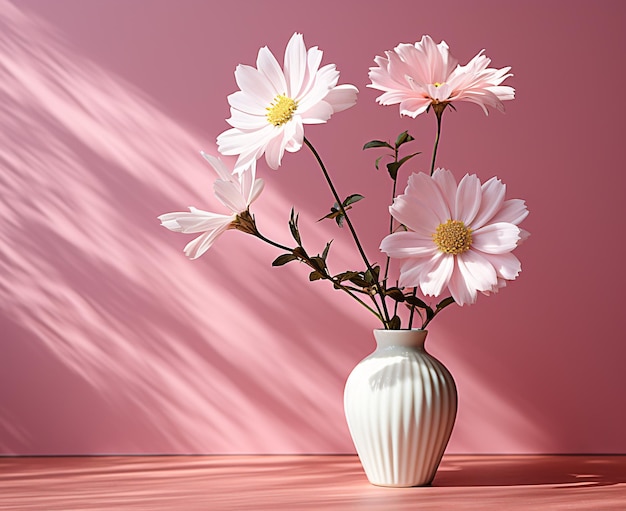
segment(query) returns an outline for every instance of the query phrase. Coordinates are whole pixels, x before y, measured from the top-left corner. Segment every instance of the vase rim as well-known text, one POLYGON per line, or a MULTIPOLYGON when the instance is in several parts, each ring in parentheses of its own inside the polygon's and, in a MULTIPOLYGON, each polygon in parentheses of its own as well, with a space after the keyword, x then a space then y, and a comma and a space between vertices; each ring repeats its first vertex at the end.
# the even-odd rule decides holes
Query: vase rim
POLYGON ((387 332, 427 332, 429 331, 421 328, 403 329, 393 329, 375 328, 374 332, 380 331, 387 332))

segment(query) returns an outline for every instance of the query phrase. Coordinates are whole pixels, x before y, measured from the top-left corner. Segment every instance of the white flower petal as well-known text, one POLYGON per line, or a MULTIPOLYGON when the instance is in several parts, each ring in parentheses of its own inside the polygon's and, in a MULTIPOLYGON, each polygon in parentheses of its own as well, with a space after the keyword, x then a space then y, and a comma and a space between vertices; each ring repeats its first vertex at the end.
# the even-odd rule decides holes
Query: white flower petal
POLYGON ((213 244, 220 235, 228 229, 228 224, 216 230, 204 233, 187 244, 184 249, 184 253, 191 259, 196 259, 205 253, 213 244))
POLYGON ((284 58, 284 74, 288 82, 287 96, 295 98, 301 90, 307 69, 307 53, 302 34, 294 33, 290 39, 287 45, 284 58))
POLYGON ((355 105, 357 99, 358 89, 352 85, 338 85, 329 91, 323 100, 331 105, 335 113, 345 110, 355 105))
POLYGON ((334 112, 333 107, 328 103, 324 101, 319 101, 311 108, 305 112, 303 112, 299 115, 303 123, 308 124, 317 124, 324 123, 331 117, 334 112))
POLYGON ((236 91, 228 96, 228 102, 231 107, 231 116, 233 110, 239 110, 239 111, 247 114, 261 117, 265 117, 267 113, 267 108, 271 102, 261 102, 252 95, 242 91, 236 91))
POLYGON ((220 202, 234 213, 239 213, 246 210, 248 206, 245 198, 241 194, 241 190, 239 184, 231 181, 216 180, 214 183, 214 193, 220 202))
POLYGON ((257 68, 271 84, 275 92, 275 95, 283 94, 287 94, 287 85, 284 74, 272 52, 267 47, 263 47, 258 51, 257 62, 257 68))
POLYGON ((233 127, 245 131, 261 129, 264 127, 270 125, 266 115, 254 115, 231 108, 231 117, 226 121, 233 127))
MULTIPOLYGON (((265 154, 268 165, 276 169, 280 165, 285 151, 292 152, 298 151, 303 146, 304 132, 303 124, 325 123, 332 114, 350 107, 356 100, 356 87, 349 85, 337 85, 339 74, 333 63, 320 68, 322 53, 317 47, 306 49, 302 35, 296 32, 288 43, 285 51, 284 72, 267 46, 260 49, 257 56, 257 69, 241 65, 236 69, 236 78, 241 90, 230 95, 231 117, 227 120, 233 128, 217 136, 219 153, 238 156, 234 171, 238 173, 265 154), (295 101, 295 110, 286 109, 284 118, 280 115, 275 122, 283 122, 277 126, 270 123, 267 117, 268 109, 275 105, 279 95, 295 101)), ((281 98, 282 106, 289 108, 289 101, 281 98)))
POLYGON ((176 232, 187 233, 194 233, 212 230, 231 223, 234 219, 234 215, 225 215, 203 211, 190 206, 190 212, 176 212, 163 214, 158 217, 161 221, 163 226, 176 232))
POLYGON ((226 166, 222 160, 203 151, 200 152, 203 157, 211 166, 215 171, 219 178, 226 181, 233 179, 232 173, 226 166))
POLYGON ((274 100, 276 93, 270 81, 260 71, 251 66, 241 64, 236 67, 235 75, 236 82, 242 92, 252 97, 259 103, 268 105, 274 100))

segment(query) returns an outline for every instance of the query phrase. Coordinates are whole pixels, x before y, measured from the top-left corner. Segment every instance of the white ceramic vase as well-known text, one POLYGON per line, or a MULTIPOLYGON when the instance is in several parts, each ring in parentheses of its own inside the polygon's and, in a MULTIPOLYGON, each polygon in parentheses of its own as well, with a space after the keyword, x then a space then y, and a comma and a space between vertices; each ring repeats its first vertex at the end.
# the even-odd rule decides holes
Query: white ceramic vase
POLYGON ((344 408, 349 429, 359 457, 369 481, 374 485, 404 487, 429 485, 434 477, 452 432, 457 410, 457 392, 455 383, 450 373, 440 362, 425 351, 424 346, 427 330, 374 330, 377 349, 357 365, 348 377, 344 394, 344 408))

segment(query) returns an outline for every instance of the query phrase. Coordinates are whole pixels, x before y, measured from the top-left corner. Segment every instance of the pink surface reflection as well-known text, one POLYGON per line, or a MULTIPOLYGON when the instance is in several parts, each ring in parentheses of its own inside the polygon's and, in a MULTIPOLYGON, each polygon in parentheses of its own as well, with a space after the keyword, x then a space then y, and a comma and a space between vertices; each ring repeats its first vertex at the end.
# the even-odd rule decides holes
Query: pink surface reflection
POLYGON ((481 510, 526 510, 530 504, 535 509, 621 510, 626 496, 625 457, 519 456, 445 456, 432 487, 396 489, 372 486, 367 482, 356 456, 219 456, 215 457, 134 457, 0 459, 3 510, 102 510, 120 507, 124 509, 244 511, 305 510, 444 510, 448 509, 473 510, 478 505, 481 510))

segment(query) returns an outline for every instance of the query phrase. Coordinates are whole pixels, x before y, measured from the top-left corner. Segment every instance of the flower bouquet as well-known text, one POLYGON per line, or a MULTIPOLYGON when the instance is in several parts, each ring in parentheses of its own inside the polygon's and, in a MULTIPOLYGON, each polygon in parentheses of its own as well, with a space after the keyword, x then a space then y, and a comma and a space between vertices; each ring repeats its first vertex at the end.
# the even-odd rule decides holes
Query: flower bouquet
POLYGON ((467 65, 459 65, 444 41, 437 44, 427 35, 414 44, 402 44, 374 59, 368 86, 383 92, 376 100, 382 105, 399 105, 400 115, 414 117, 433 112, 437 127, 429 170, 410 173, 403 193, 396 193, 400 168, 413 164, 417 152, 406 152, 414 138, 406 130, 391 141, 371 140, 363 148, 382 152, 374 162, 377 169, 384 160, 391 182, 393 202, 389 207, 389 232, 383 236, 379 248, 386 256, 384 267, 371 263, 348 212, 364 197, 357 194, 341 197, 318 151, 305 135, 304 125, 326 123, 333 114, 355 106, 358 90, 354 85, 338 85, 339 73, 333 63, 321 66, 322 52, 316 47, 306 48, 302 35, 296 32, 287 43, 282 67, 267 46, 259 50, 255 66, 238 65, 234 74, 239 90, 228 96, 231 128, 216 137, 220 154, 237 157, 232 170, 216 156, 202 153, 217 175, 213 192, 228 211, 219 214, 190 207, 188 212, 171 212, 158 217, 166 228, 176 232, 201 234, 186 245, 185 252, 192 260, 204 254, 221 234, 231 229, 247 233, 279 250, 273 267, 297 261, 307 266, 309 281, 325 280, 376 316, 381 324, 378 353, 361 362, 372 369, 360 377, 366 390, 350 390, 358 387, 354 371, 347 382, 345 407, 349 426, 368 477, 375 484, 406 486, 430 483, 447 443, 456 413, 456 388, 448 371, 422 349, 427 325, 453 302, 461 306, 474 303, 479 293, 491 295, 518 276, 522 268, 513 251, 529 234, 518 226, 529 213, 522 199, 505 199, 505 186, 496 176, 483 182, 476 175, 465 174, 458 182, 451 171, 435 166, 444 113, 461 102, 477 103, 487 115, 489 107, 504 111, 503 102, 514 99, 514 88, 502 84, 510 75, 510 68, 490 69, 490 61, 481 51, 467 65), (298 152, 304 145, 311 152, 336 203, 324 217, 348 228, 363 267, 332 273, 327 265, 332 242, 314 255, 305 247, 298 225, 298 213, 292 208, 288 224, 293 243, 278 242, 263 235, 250 207, 263 191, 264 181, 257 177, 257 163, 263 156, 268 167, 278 170, 286 152, 298 152), (411 340, 391 340, 381 332, 402 331, 412 335, 411 340), (363 411, 371 402, 392 403, 389 408, 363 411), (391 276, 390 259, 399 259, 399 275, 391 276), (428 409, 443 422, 437 425, 424 415, 428 409), (405 405, 400 418, 391 416, 398 403, 405 405), (438 374, 434 382, 421 377, 430 372, 438 374), (399 395, 387 394, 390 386, 401 390, 399 395), (406 424, 393 432, 389 424, 406 424), (418 380, 406 374, 420 373, 418 380), (432 304, 427 297, 437 297, 432 304))

